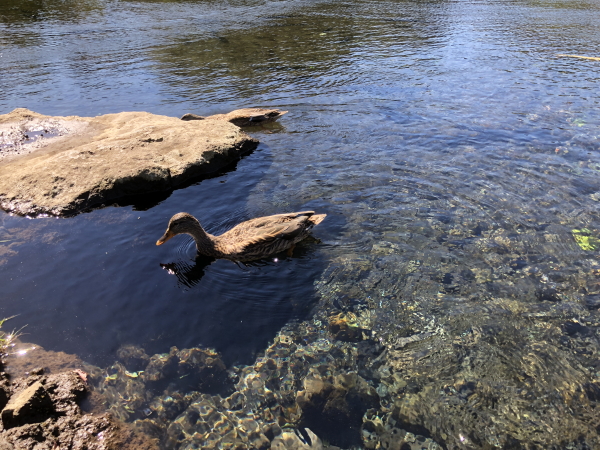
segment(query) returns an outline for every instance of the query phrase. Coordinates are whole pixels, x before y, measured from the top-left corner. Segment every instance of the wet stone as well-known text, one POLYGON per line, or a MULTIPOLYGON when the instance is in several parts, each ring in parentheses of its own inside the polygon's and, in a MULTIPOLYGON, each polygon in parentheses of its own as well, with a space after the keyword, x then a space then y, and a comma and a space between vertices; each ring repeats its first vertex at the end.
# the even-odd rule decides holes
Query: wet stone
POLYGON ((334 316, 329 319, 329 330, 333 337, 335 339, 348 342, 357 342, 363 340, 363 330, 356 324, 351 315, 341 313, 335 316, 334 316))
POLYGON ((299 430, 286 430, 282 432, 280 436, 273 440, 271 447, 272 450, 320 450, 324 448, 320 439, 310 430, 310 429, 306 428, 301 431, 299 430))
POLYGON ((144 382, 148 388, 156 392, 160 392, 170 385, 175 389, 182 391, 195 390, 205 392, 219 392, 228 385, 228 378, 225 365, 218 354, 209 350, 193 348, 179 351, 176 347, 172 347, 169 353, 152 356, 142 376, 144 382))
MULTIPOLYGON (((236 384, 216 393, 197 391, 202 383, 184 384, 179 379, 191 377, 207 368, 219 371, 221 379, 232 380, 218 354, 209 350, 172 348, 169 353, 152 356, 145 371, 132 378, 123 365, 117 362, 100 378, 95 378, 112 412, 125 412, 122 417, 160 442, 164 449, 216 449, 321 448, 321 439, 326 439, 332 449, 379 443, 390 433, 391 411, 382 412, 379 395, 371 379, 367 380, 360 374, 378 372, 385 373, 391 390, 398 383, 390 370, 375 361, 385 356, 384 346, 370 339, 353 342, 330 339, 328 319, 323 317, 285 327, 253 365, 233 368, 230 372, 235 373, 236 384), (374 428, 363 421, 369 410, 380 417, 383 427, 374 428), (136 403, 128 390, 134 385, 139 387, 140 403, 136 403)), ((361 326, 368 323, 363 316, 355 315, 351 319, 361 326)))
POLYGON ((1 415, 4 428, 6 429, 30 423, 38 423, 43 421, 50 417, 53 412, 53 405, 49 395, 46 389, 41 382, 37 381, 30 386, 13 396, 2 411, 1 415))
POLYGON ((600 294, 592 294, 594 295, 589 295, 585 296, 585 303, 588 308, 592 310, 596 310, 600 308, 600 294))

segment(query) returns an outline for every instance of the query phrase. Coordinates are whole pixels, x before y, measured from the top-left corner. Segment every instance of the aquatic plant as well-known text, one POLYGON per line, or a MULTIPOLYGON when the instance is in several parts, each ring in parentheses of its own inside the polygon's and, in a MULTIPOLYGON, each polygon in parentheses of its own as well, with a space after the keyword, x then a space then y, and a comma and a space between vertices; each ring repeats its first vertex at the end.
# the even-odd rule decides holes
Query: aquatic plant
POLYGON ((13 346, 15 341, 20 335, 20 330, 16 331, 14 330, 8 334, 1 330, 2 327, 6 321, 11 319, 16 316, 10 316, 12 317, 5 318, 0 320, 0 359, 4 357, 8 354, 8 350, 13 346))

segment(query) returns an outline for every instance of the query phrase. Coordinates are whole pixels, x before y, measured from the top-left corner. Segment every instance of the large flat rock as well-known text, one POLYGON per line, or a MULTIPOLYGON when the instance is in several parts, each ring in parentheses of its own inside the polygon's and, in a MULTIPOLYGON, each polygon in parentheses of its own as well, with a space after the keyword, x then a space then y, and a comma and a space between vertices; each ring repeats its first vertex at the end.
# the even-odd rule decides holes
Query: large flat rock
POLYGON ((93 118, 45 116, 25 109, 17 109, 8 114, 0 116, 0 207, 6 211, 24 215, 68 215, 96 205, 130 195, 171 190, 191 179, 213 172, 238 159, 245 153, 254 149, 259 142, 245 134, 237 126, 222 120, 183 121, 177 118, 156 115, 144 112, 127 112, 105 115, 93 118))

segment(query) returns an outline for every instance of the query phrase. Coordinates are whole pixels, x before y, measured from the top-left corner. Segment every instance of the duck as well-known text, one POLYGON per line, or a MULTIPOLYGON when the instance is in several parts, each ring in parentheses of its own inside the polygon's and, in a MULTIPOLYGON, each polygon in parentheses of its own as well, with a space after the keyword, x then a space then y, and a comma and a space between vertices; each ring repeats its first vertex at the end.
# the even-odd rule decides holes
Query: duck
POLYGON ((313 211, 296 212, 280 214, 256 218, 240 223, 221 235, 215 236, 210 234, 205 231, 198 220, 191 214, 184 212, 177 213, 171 217, 167 229, 155 245, 161 245, 177 235, 182 234, 188 234, 194 239, 198 254, 219 259, 227 259, 235 261, 251 261, 267 257, 280 252, 287 251, 290 256, 296 244, 308 236, 311 229, 325 219, 326 214, 317 214, 313 211))

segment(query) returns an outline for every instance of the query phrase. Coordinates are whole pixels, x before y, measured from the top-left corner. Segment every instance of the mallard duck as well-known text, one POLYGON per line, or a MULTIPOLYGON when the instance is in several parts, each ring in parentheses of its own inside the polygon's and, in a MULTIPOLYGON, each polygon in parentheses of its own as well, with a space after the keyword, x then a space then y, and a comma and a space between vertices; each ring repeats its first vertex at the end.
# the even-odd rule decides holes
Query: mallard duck
POLYGON ((194 238, 198 254, 238 261, 248 261, 258 259, 287 250, 291 252, 295 244, 307 237, 311 229, 325 218, 327 214, 316 214, 312 211, 305 211, 255 218, 239 224, 228 231, 218 236, 214 236, 206 232, 195 217, 190 214, 183 212, 176 214, 170 219, 166 232, 155 244, 161 245, 178 234, 189 234, 194 238))

